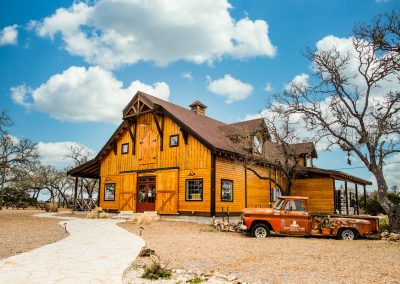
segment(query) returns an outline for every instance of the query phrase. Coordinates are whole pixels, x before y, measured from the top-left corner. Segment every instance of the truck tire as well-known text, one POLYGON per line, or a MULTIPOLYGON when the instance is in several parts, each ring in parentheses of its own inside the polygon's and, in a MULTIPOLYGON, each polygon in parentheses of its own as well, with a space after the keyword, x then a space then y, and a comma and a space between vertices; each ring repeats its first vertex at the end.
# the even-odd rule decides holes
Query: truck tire
POLYGON ((251 235, 256 238, 265 238, 270 236, 270 231, 267 225, 260 223, 254 225, 251 231, 251 235))
POLYGON ((339 236, 338 234, 339 239, 344 240, 355 240, 357 239, 357 235, 355 231, 351 229, 342 229, 341 231, 340 229, 339 236))

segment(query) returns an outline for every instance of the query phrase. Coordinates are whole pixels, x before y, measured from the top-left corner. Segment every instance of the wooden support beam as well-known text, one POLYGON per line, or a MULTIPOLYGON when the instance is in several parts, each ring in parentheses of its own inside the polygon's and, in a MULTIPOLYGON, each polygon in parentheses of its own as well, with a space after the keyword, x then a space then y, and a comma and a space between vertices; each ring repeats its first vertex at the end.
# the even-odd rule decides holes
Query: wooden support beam
POLYGON ((247 194, 247 168, 245 164, 244 168, 245 172, 245 208, 247 208, 247 197, 248 199, 247 194))
POLYGON ((358 190, 358 185, 359 184, 355 183, 355 189, 356 201, 355 205, 357 210, 353 213, 357 213, 358 216, 359 214, 359 205, 358 190))
MULTIPOLYGON (((183 128, 179 129, 181 130, 185 145, 187 145, 188 141, 188 134, 183 128)), ((221 153, 220 154, 221 156, 221 153)))
POLYGON ((211 188, 210 209, 211 217, 215 216, 216 214, 216 185, 215 187, 216 181, 216 157, 214 153, 212 153, 211 156, 211 188))
MULTIPOLYGON (((161 139, 160 144, 160 151, 163 151, 163 130, 160 125, 156 115, 154 111, 153 110, 152 115, 153 117, 159 134, 161 139)), ((164 119, 162 115, 162 124, 164 124, 164 119)))
POLYGON ((335 178, 331 179, 333 180, 333 192, 334 204, 334 208, 333 212, 336 213, 337 203, 337 196, 336 191, 335 178))
POLYGON ((98 181, 99 185, 98 186, 98 194, 97 203, 97 207, 100 207, 100 201, 101 187, 101 176, 98 181))
POLYGON ((345 195, 346 201, 345 199, 346 203, 346 214, 349 215, 349 205, 348 198, 348 194, 347 179, 345 182, 345 195))
POLYGON ((132 134, 131 126, 128 127, 128 131, 130 135, 132 142, 132 155, 135 155, 136 141, 136 135, 137 123, 137 119, 135 119, 133 125, 134 129, 132 134))
POLYGON ((74 196, 74 204, 73 211, 76 211, 76 205, 77 197, 78 181, 78 177, 79 179, 78 175, 75 179, 75 183, 74 196))
POLYGON ((116 156, 117 154, 117 141, 114 141, 113 144, 113 151, 116 156))
POLYGON ((365 214, 368 214, 367 207, 367 199, 366 190, 366 186, 364 183, 363 187, 364 195, 365 209, 365 214))
POLYGON ((273 199, 273 192, 272 188, 271 173, 271 167, 269 167, 269 180, 270 196, 270 209, 272 206, 272 204, 274 200, 273 199))

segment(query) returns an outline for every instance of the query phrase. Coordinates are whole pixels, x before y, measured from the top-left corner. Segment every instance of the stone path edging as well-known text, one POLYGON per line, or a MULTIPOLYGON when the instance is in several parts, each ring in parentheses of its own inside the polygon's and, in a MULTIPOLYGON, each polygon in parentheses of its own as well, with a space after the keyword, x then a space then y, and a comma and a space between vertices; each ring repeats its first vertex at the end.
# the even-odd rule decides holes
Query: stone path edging
POLYGON ((14 283, 122 283, 123 272, 138 255, 145 243, 143 239, 117 226, 119 220, 101 219, 85 219, 62 217, 55 216, 51 213, 42 213, 35 217, 55 217, 65 219, 59 223, 65 225, 70 235, 61 241, 41 247, 37 249, 1 260, 0 261, 0 282, 9 284, 14 283))

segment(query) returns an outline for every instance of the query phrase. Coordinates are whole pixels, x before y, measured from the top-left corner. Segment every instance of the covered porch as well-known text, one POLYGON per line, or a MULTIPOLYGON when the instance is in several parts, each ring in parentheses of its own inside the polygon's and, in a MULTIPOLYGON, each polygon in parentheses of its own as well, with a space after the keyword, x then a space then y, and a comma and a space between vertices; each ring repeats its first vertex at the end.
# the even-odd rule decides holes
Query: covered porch
POLYGON ((366 186, 372 184, 370 181, 359 178, 340 171, 323 169, 315 168, 307 168, 307 176, 318 177, 328 177, 332 180, 333 200, 333 211, 335 214, 352 215, 368 214, 367 201, 367 197, 366 186), (360 209, 360 202, 362 201, 364 205, 364 209, 360 209))
POLYGON ((73 211, 89 211, 93 209, 97 206, 99 206, 100 198, 100 163, 93 159, 79 166, 68 171, 67 174, 75 178, 75 184, 73 198, 73 211), (90 196, 87 192, 91 192, 90 196), (96 198, 93 196, 96 195, 96 198))

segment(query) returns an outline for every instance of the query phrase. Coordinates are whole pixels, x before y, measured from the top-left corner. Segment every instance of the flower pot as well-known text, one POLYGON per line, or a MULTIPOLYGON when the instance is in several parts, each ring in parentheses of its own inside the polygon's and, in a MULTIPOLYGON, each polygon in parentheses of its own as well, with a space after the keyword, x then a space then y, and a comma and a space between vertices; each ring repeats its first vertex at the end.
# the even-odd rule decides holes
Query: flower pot
POLYGON ((321 228, 321 231, 323 235, 330 235, 331 233, 331 229, 329 228, 321 228))

